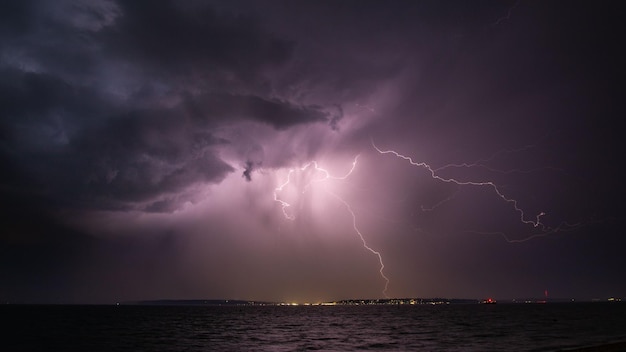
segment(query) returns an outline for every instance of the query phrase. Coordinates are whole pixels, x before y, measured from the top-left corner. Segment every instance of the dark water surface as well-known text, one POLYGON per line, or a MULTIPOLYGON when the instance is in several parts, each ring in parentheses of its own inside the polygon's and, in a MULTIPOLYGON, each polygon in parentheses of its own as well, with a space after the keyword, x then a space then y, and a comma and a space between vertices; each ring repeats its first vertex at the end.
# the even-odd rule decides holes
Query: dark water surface
POLYGON ((51 306, 5 305, 0 308, 3 320, 1 351, 302 351, 306 350, 345 351, 373 350, 384 351, 556 351, 626 340, 626 303, 568 303, 564 304, 430 305, 404 306, 139 306, 51 306))

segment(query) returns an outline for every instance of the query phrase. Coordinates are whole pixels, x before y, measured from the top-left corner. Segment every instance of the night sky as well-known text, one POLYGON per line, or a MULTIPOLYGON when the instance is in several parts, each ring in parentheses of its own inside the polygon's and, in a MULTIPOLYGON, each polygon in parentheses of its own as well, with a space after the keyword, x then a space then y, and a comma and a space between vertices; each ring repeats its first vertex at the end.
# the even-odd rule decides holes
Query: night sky
POLYGON ((626 174, 623 170, 624 67, 623 10, 617 1, 178 1, 34 0, 0 2, 0 300, 4 302, 59 303, 112 303, 120 301, 160 299, 236 299, 311 302, 353 298, 414 297, 482 298, 551 297, 586 299, 626 296, 626 240, 623 229, 626 174))

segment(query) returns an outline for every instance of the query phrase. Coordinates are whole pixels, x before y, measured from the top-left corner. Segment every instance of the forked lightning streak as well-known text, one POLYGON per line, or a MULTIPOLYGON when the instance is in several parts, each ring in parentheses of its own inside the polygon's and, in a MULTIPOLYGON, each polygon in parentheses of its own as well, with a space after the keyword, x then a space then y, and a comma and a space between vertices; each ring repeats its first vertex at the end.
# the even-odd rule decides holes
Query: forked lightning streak
MULTIPOLYGON (((323 182, 329 180, 344 180, 350 176, 356 167, 358 159, 358 154, 354 159, 350 169, 344 176, 334 176, 327 170, 319 166, 316 161, 312 161, 299 168, 291 168, 288 172, 286 181, 275 188, 273 196, 275 201, 279 203, 286 219, 291 220, 295 220, 295 216, 288 213, 288 208, 292 205, 279 197, 279 193, 285 189, 291 182, 292 175, 297 172, 304 172, 311 168, 315 171, 321 173, 322 177, 310 180, 303 188, 302 193, 305 193, 313 183, 323 182)), ((361 241, 364 248, 376 256, 377 256, 380 266, 379 273, 386 283, 382 292, 385 297, 388 298, 387 292, 390 281, 384 273, 385 266, 380 252, 370 247, 358 227, 355 213, 349 203, 336 194, 327 190, 327 192, 343 204, 352 217, 352 225, 355 232, 361 241)))
MULTIPOLYGON (((413 166, 420 167, 428 171, 432 178, 447 183, 452 183, 461 186, 475 186, 491 188, 497 196, 507 203, 511 204, 513 209, 520 215, 520 221, 524 224, 530 225, 540 233, 533 233, 521 239, 512 239, 502 232, 465 231, 471 233, 475 233, 489 235, 498 235, 502 236, 504 240, 510 243, 515 243, 524 242, 536 238, 559 232, 564 232, 571 231, 581 226, 581 223, 571 224, 567 222, 561 222, 557 227, 550 227, 541 222, 541 218, 545 216, 545 212, 541 211, 533 218, 529 218, 518 204, 517 200, 506 196, 493 181, 463 181, 453 178, 446 178, 439 175, 437 171, 449 168, 468 168, 476 166, 485 166, 479 163, 473 164, 451 164, 435 169, 425 162, 415 162, 411 157, 403 155, 394 150, 381 150, 372 140, 371 143, 375 150, 381 154, 390 154, 407 161, 413 166)), ((422 209, 425 210, 432 210, 441 204, 451 200, 453 196, 440 202, 432 208, 422 209)))

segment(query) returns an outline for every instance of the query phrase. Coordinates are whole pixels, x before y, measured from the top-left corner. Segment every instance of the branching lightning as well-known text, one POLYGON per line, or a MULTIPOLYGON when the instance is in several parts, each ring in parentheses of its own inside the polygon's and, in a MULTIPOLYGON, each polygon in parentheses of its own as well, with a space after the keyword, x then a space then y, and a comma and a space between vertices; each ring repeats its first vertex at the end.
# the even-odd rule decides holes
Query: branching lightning
POLYGON ((350 169, 344 176, 336 177, 338 176, 333 176, 325 169, 319 167, 316 161, 312 161, 299 168, 293 168, 288 171, 287 178, 285 182, 276 188, 275 188, 273 196, 275 201, 281 204, 282 211, 285 217, 290 220, 294 220, 296 218, 292 215, 288 214, 287 209, 291 204, 279 198, 278 193, 280 192, 291 183, 291 178, 294 173, 298 171, 303 172, 311 168, 317 172, 321 173, 323 177, 311 180, 306 184, 302 192, 305 193, 312 183, 322 182, 330 179, 339 180, 345 180, 354 170, 356 166, 358 158, 358 154, 353 161, 350 169))
POLYGON ((401 154, 393 150, 380 150, 372 140, 372 145, 380 154, 392 154, 407 161, 412 165, 426 169, 430 173, 432 178, 447 183, 453 183, 460 186, 479 186, 492 188, 499 197, 506 202, 511 204, 515 210, 520 214, 520 219, 522 223, 529 224, 535 227, 545 226, 539 221, 546 213, 541 212, 535 216, 534 220, 527 218, 523 210, 518 205, 518 201, 514 199, 506 197, 500 190, 494 182, 490 181, 482 181, 478 182, 472 181, 462 181, 452 178, 446 178, 439 176, 431 166, 424 162, 416 162, 410 157, 401 154))
MULTIPOLYGON (((581 223, 571 224, 565 221, 554 227, 547 226, 540 220, 547 214, 542 211, 530 218, 519 205, 517 200, 512 198, 507 197, 493 181, 464 181, 454 178, 448 178, 440 176, 437 172, 449 168, 460 168, 483 167, 489 170, 503 173, 516 172, 531 172, 522 170, 504 171, 489 168, 482 163, 489 161, 502 152, 499 152, 486 159, 481 159, 475 163, 449 164, 435 169, 425 162, 416 162, 411 157, 403 155, 394 150, 383 150, 377 147, 372 139, 371 143, 375 150, 381 154, 390 154, 407 161, 413 166, 420 167, 428 171, 432 178, 442 182, 455 184, 459 186, 468 186, 487 187, 493 190, 496 195, 505 202, 511 205, 514 210, 519 214, 520 221, 524 224, 532 226, 539 233, 533 233, 521 239, 512 239, 502 232, 492 232, 468 231, 466 232, 490 235, 501 235, 508 243, 515 243, 524 242, 535 238, 542 237, 558 232, 564 232, 571 231, 581 226, 581 223)), ((424 210, 432 210, 440 205, 453 199, 454 195, 443 200, 431 208, 421 209, 424 210)), ((525 150, 531 146, 527 146, 513 151, 525 150)))
MULTIPOLYGON (((322 182, 329 180, 346 180, 352 173, 356 167, 359 155, 354 158, 350 169, 344 176, 334 176, 327 170, 319 166, 316 161, 312 161, 299 168, 291 168, 288 172, 286 181, 279 185, 274 191, 274 200, 280 204, 283 213, 286 219, 291 220, 295 220, 295 215, 290 215, 287 209, 292 205, 284 200, 280 199, 278 194, 286 188, 291 182, 292 175, 296 172, 304 172, 311 168, 317 173, 321 174, 322 177, 311 179, 303 188, 302 194, 310 188, 311 184, 322 182)), ((379 270, 380 276, 384 279, 385 283, 384 289, 382 292, 385 297, 388 298, 387 292, 390 281, 388 277, 383 273, 385 267, 381 253, 370 247, 358 227, 355 213, 349 203, 338 195, 330 191, 326 190, 327 192, 343 204, 352 217, 352 225, 355 232, 361 241, 364 248, 368 251, 377 256, 380 266, 379 270)))
MULTIPOLYGON (((503 153, 509 153, 522 151, 534 147, 529 145, 517 149, 500 151, 487 158, 480 159, 472 163, 449 164, 436 168, 425 162, 416 162, 410 157, 393 150, 384 150, 379 148, 372 139, 371 144, 377 152, 384 155, 389 154, 406 161, 412 165, 426 170, 434 180, 459 186, 485 187, 489 189, 505 203, 509 205, 519 216, 519 221, 523 224, 530 226, 534 230, 528 235, 520 239, 511 238, 503 232, 464 231, 470 233, 500 236, 509 243, 518 243, 560 232, 572 231, 583 225, 579 223, 562 222, 556 227, 549 227, 541 221, 546 214, 543 210, 533 216, 529 215, 520 206, 518 200, 507 196, 493 180, 469 181, 451 177, 442 176, 440 172, 447 169, 483 168, 489 171, 505 174, 517 172, 522 173, 527 173, 535 171, 518 169, 505 171, 489 167, 487 163, 503 153)), ((295 220, 295 215, 289 211, 291 204, 279 196, 292 182, 295 174, 300 173, 311 172, 310 177, 302 189, 303 194, 309 190, 314 183, 319 183, 331 180, 346 180, 356 168, 359 155, 354 158, 350 169, 343 176, 334 176, 327 169, 320 167, 316 161, 311 161, 300 167, 289 169, 286 180, 274 189, 273 200, 280 204, 283 215, 288 220, 295 220)), ((335 193, 325 189, 325 191, 339 201, 346 208, 352 219, 352 225, 354 232, 359 238, 364 249, 378 257, 380 277, 385 281, 383 295, 388 298, 387 292, 390 282, 389 278, 385 275, 385 265, 381 253, 370 246, 367 242, 357 223, 357 217, 351 205, 344 199, 335 193)), ((456 197, 458 191, 431 207, 422 207, 422 211, 431 211, 456 197)))

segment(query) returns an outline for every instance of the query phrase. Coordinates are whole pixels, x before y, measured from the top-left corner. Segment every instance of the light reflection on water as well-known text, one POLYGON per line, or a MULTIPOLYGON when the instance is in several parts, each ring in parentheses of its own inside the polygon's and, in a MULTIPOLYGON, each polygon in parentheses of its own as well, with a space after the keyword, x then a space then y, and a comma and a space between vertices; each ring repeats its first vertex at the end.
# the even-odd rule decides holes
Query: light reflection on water
POLYGON ((4 306, 0 309, 5 325, 3 344, 11 351, 247 351, 300 351, 304 350, 347 351, 373 350, 384 351, 553 351, 626 339, 626 304, 578 303, 574 304, 525 304, 417 306, 211 306, 4 306))

